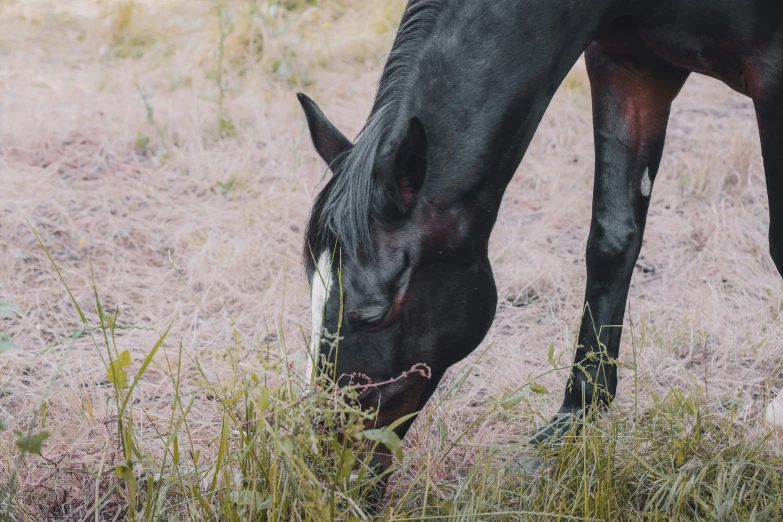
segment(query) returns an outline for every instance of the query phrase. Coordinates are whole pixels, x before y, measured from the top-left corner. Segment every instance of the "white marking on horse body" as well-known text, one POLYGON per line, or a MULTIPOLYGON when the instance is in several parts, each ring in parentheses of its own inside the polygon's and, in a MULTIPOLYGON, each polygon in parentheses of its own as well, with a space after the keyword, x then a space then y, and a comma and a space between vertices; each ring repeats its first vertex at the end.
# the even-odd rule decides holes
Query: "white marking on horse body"
POLYGON ((311 296, 312 300, 312 334, 306 374, 305 375, 308 388, 313 374, 314 362, 319 353, 325 307, 328 300, 332 284, 331 269, 331 257, 328 251, 323 251, 318 259, 316 268, 311 278, 312 284, 311 296))
POLYGON ((649 172, 649 168, 645 168, 641 183, 641 192, 644 197, 650 197, 652 189, 652 184, 649 172))
POLYGON ((765 412, 765 420, 770 424, 779 428, 783 428, 783 390, 781 390, 777 397, 767 405, 765 412))

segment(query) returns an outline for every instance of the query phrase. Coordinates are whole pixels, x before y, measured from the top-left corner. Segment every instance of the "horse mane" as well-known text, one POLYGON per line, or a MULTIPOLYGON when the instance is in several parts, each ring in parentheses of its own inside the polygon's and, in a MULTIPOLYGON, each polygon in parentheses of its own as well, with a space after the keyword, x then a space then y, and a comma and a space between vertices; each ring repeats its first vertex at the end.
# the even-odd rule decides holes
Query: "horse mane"
POLYGON ((413 59, 420 53, 426 39, 431 35, 445 0, 409 0, 404 13, 391 50, 380 79, 375 100, 367 121, 355 141, 355 146, 348 150, 331 165, 334 175, 316 198, 308 222, 304 255, 306 265, 310 266, 322 251, 335 248, 338 241, 342 251, 353 257, 361 254, 373 256, 373 244, 370 230, 372 221, 379 216, 390 195, 383 187, 387 180, 378 179, 376 168, 381 143, 392 133, 407 128, 400 125, 401 109, 417 68, 413 59))

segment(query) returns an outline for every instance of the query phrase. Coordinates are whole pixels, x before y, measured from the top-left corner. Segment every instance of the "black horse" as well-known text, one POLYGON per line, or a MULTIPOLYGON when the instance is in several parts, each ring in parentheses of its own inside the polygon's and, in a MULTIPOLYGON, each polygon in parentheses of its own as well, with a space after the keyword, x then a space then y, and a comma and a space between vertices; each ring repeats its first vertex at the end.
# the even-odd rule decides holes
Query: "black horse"
MULTIPOLYGON (((592 222, 586 251, 587 279, 585 300, 593 319, 582 321, 574 365, 561 408, 551 423, 536 434, 533 441, 545 442, 591 405, 608 405, 615 393, 621 329, 599 327, 622 324, 633 269, 642 244, 649 201, 661 159, 671 104, 692 71, 718 78, 755 102, 762 145, 770 209, 769 251, 779 271, 783 273, 783 75, 783 0, 410 0, 382 76, 370 116, 355 145, 336 129, 309 98, 299 94, 315 148, 335 174, 315 200, 306 235, 305 255, 313 299, 313 346, 321 364, 329 361, 335 376, 362 374, 375 383, 391 380, 420 362, 428 366, 432 375, 414 372, 385 386, 369 388, 359 397, 362 406, 379 408, 377 423, 382 427, 424 407, 447 368, 465 357, 480 344, 494 317, 498 297, 488 256, 488 242, 506 186, 516 170, 555 91, 579 56, 584 52, 592 93, 596 156, 592 222), (323 342, 322 332, 339 332, 339 343, 323 342)), ((395 429, 403 437, 413 420, 409 419, 395 429)))

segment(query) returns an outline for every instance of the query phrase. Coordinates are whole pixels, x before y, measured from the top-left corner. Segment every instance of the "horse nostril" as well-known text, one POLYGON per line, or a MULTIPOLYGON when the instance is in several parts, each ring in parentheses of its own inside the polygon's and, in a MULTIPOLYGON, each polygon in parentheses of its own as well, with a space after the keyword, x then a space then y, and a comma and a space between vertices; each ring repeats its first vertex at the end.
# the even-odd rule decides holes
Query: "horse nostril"
POLYGON ((362 316, 360 312, 356 311, 349 311, 347 315, 350 322, 354 323, 358 323, 362 321, 362 316))

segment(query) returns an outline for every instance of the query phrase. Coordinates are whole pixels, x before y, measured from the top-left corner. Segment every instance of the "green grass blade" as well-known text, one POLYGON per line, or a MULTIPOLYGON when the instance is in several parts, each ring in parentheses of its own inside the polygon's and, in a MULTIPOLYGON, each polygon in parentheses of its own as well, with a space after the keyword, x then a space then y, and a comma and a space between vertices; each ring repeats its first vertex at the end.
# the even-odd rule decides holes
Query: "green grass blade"
POLYGON ((173 325, 173 321, 172 321, 161 336, 154 346, 152 350, 148 353, 127 392, 120 411, 122 415, 125 410, 135 387, 152 361, 153 358, 164 341, 173 325))

